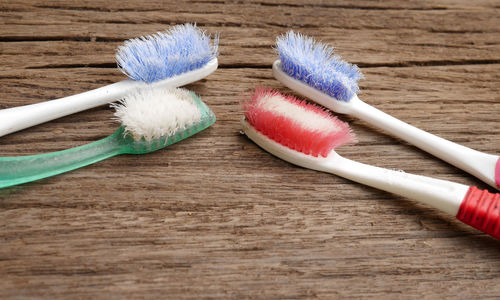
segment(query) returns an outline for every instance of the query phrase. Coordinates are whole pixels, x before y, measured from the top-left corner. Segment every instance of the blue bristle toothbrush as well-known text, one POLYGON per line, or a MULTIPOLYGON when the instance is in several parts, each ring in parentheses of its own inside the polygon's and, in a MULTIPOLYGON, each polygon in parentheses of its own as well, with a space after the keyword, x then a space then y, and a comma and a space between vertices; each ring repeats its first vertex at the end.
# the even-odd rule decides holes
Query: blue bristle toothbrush
POLYGON ((129 40, 119 47, 116 54, 116 59, 119 69, 130 78, 110 85, 76 95, 39 103, 0 110, 0 136, 4 135, 71 114, 102 105, 115 101, 135 89, 147 85, 166 88, 179 87, 200 80, 216 70, 218 65, 217 57, 218 39, 217 34, 212 42, 211 36, 191 24, 176 25, 167 31, 129 40))
POLYGON ((343 61, 340 57, 333 54, 333 48, 316 41, 309 37, 290 31, 277 38, 277 51, 280 59, 273 63, 273 73, 275 78, 290 88, 333 111, 354 116, 418 147, 477 177, 493 187, 500 189, 500 157, 496 155, 486 154, 449 141, 419 129, 401 121, 369 105, 359 99, 357 95, 359 88, 357 82, 363 77, 358 67, 343 61))
POLYGON ((158 150, 191 136, 205 129, 215 122, 215 116, 200 98, 192 92, 180 88, 168 89, 161 87, 144 86, 129 93, 118 103, 112 105, 116 110, 115 116, 119 119, 122 125, 111 135, 98 141, 78 147, 61 151, 37 155, 10 157, 0 157, 0 188, 6 187, 33 181, 73 170, 119 154, 143 154, 158 150))

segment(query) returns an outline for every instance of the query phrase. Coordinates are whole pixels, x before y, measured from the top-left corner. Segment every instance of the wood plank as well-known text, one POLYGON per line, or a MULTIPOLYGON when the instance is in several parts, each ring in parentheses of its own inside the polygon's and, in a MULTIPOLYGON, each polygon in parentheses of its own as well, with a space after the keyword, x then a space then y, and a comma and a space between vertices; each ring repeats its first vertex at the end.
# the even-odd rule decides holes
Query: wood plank
MULTIPOLYGON (((500 61, 500 47, 497 36, 487 33, 462 34, 459 40, 455 34, 437 33, 420 34, 419 32, 400 30, 396 31, 384 30, 366 30, 360 35, 358 30, 326 30, 318 35, 312 30, 300 30, 299 32, 313 36, 336 47, 338 54, 346 59, 363 67, 376 66, 403 66, 428 64, 432 65, 494 63, 500 61), (354 41, 351 36, 358 36, 354 41)), ((114 55, 118 46, 122 45, 124 40, 156 32, 165 26, 153 26, 150 30, 125 37, 113 37, 114 42, 66 41, 68 40, 54 41, 0 42, 0 65, 3 69, 24 68, 98 66, 111 67, 115 64, 114 55)), ((284 30, 272 30, 232 28, 206 28, 211 33, 219 32, 221 36, 220 41, 220 67, 245 66, 263 67, 271 64, 277 58, 273 48, 276 36, 283 34, 284 30), (258 43, 253 41, 248 35, 260 37, 258 43)))
MULTIPOLYGON (((412 29, 439 32, 494 32, 498 33, 498 28, 492 27, 492 23, 498 23, 497 9, 464 9, 408 10, 403 14, 398 9, 386 9, 383 13, 384 17, 380 18, 381 12, 375 9, 351 9, 323 6, 319 9, 313 6, 291 6, 287 7, 277 6, 267 6, 247 4, 229 4, 225 3, 190 7, 187 11, 177 4, 172 4, 161 9, 170 9, 176 14, 165 14, 161 10, 135 11, 124 10, 110 11, 107 5, 104 10, 72 9, 61 7, 42 6, 33 11, 17 11, 9 9, 5 12, 0 11, 2 18, 2 23, 6 25, 63 25, 71 22, 72 26, 65 26, 59 34, 71 33, 79 25, 92 29, 104 24, 111 25, 132 25, 158 23, 163 24, 182 23, 192 19, 205 26, 221 26, 261 28, 276 27, 332 28, 353 29, 412 29), (273 14, 272 21, 266 16, 273 14)), ((6 27, 5 30, 15 36, 14 27, 6 27)), ((121 6, 121 1, 114 2, 121 6)), ((32 36, 38 36, 35 31, 32 36)))
MULTIPOLYGON (((125 3, 116 0, 103 2, 97 2, 90 0, 84 0, 76 2, 69 2, 62 0, 47 0, 42 4, 28 0, 20 0, 16 1, 5 1, 1 3, 0 9, 16 11, 19 10, 31 10, 47 8, 60 9, 69 9, 107 11, 147 11, 151 10, 180 11, 195 11, 200 9, 200 5, 206 8, 216 7, 233 6, 237 5, 242 8, 250 6, 258 7, 262 6, 267 7, 279 6, 277 7, 306 8, 314 7, 321 8, 341 8, 355 10, 375 10, 379 9, 388 10, 433 10, 456 9, 468 10, 469 9, 481 9, 498 8, 498 3, 494 0, 477 0, 472 3, 466 0, 450 0, 439 2, 431 0, 422 0, 417 3, 411 2, 403 2, 395 0, 378 1, 366 0, 362 0, 354 2, 347 0, 340 0, 333 3, 327 1, 309 0, 300 1, 268 0, 251 0, 243 2, 235 1, 198 1, 182 0, 175 3, 167 2, 160 2, 152 0, 132 0, 125 3)), ((242 9, 238 14, 244 14, 242 9)))
POLYGON ((173 24, 196 21, 201 27, 212 33, 217 32, 221 33, 221 44, 222 64, 234 65, 243 63, 240 55, 247 58, 243 64, 262 65, 270 61, 272 52, 269 48, 274 44, 275 37, 289 29, 295 29, 336 46, 341 54, 355 63, 374 64, 404 64, 430 61, 436 63, 467 61, 477 63, 499 62, 499 27, 498 8, 484 9, 480 6, 475 9, 451 6, 444 9, 414 10, 409 9, 402 14, 400 9, 392 9, 395 3, 389 3, 383 13, 376 9, 350 9, 328 5, 319 9, 314 5, 304 7, 296 6, 223 3, 211 3, 201 6, 194 6, 187 10, 182 6, 171 4, 164 7, 173 13, 165 15, 159 7, 146 11, 137 11, 126 8, 114 10, 113 4, 121 6, 122 2, 114 2, 103 8, 87 3, 77 9, 71 4, 57 2, 29 11, 23 10, 17 11, 7 6, 4 12, 0 11, 0 33, 2 44, 0 51, 7 53, 27 54, 14 57, 12 63, 23 65, 29 63, 36 66, 44 62, 51 64, 67 63, 55 49, 67 50, 71 42, 77 45, 73 50, 76 59, 83 59, 82 64, 112 62, 112 50, 123 40, 162 30, 173 24), (48 51, 56 56, 33 61, 32 51, 48 51), (103 57, 91 55, 102 51, 109 54, 103 57), (43 48, 30 50, 33 44, 43 48), (267 17, 270 13, 274 16, 271 23, 267 17), (107 43, 87 43, 90 41, 99 41, 107 43), (70 21, 72 26, 66 26, 70 21))

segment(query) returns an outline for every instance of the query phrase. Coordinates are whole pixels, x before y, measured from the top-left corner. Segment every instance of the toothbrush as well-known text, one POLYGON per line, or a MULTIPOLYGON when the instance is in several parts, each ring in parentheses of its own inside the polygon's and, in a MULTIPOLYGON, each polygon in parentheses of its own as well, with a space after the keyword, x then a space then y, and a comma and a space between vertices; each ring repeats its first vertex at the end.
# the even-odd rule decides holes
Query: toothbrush
POLYGON ((127 95, 119 103, 112 105, 116 110, 115 115, 122 123, 118 130, 108 137, 92 143, 78 147, 61 151, 37 155, 13 157, 0 157, 0 188, 21 184, 52 176, 85 166, 119 154, 143 154, 155 151, 187 138, 207 128, 215 122, 215 115, 194 93, 183 89, 172 89, 143 87, 127 95))
POLYGON ((354 116, 408 142, 461 169, 475 176, 495 188, 500 189, 500 157, 496 155, 486 154, 449 141, 419 129, 401 121, 367 104, 359 99, 357 94, 359 90, 357 81, 363 77, 357 66, 349 64, 333 54, 333 48, 318 42, 311 38, 290 31, 277 39, 277 51, 280 57, 273 65, 273 73, 276 79, 288 87, 335 112, 354 116))
POLYGON ((243 131, 246 135, 263 149, 280 158, 293 164, 306 168, 338 175, 353 181, 425 203, 457 217, 461 221, 500 240, 500 194, 495 194, 457 183, 385 169, 360 163, 344 158, 335 152, 334 148, 356 140, 347 124, 340 121, 323 109, 290 96, 285 96, 276 91, 257 89, 250 98, 242 104, 245 116, 242 120, 243 131))
POLYGON ((159 88, 172 88, 182 86, 204 78, 216 70, 218 65, 217 57, 218 35, 211 44, 211 38, 194 25, 188 24, 175 26, 164 32, 129 40, 119 47, 116 54, 116 59, 119 69, 130 78, 116 83, 79 94, 44 102, 0 110, 0 136, 4 135, 55 119, 115 101, 137 88, 149 85, 159 88))

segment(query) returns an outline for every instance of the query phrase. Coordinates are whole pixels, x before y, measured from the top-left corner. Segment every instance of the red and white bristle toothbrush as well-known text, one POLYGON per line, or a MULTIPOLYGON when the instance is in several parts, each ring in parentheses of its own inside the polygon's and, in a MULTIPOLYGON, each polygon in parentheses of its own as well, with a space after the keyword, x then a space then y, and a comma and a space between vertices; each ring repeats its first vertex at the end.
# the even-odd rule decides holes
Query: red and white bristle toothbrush
POLYGON ((386 191, 413 199, 432 206, 457 217, 461 221, 500 240, 500 194, 496 194, 453 182, 389 170, 356 162, 342 157, 334 151, 334 148, 356 140, 347 123, 342 122, 323 109, 290 96, 283 95, 276 91, 264 89, 256 89, 252 96, 242 104, 245 116, 242 122, 244 132, 248 137, 265 150, 282 159, 299 166, 338 175, 351 180, 386 191))

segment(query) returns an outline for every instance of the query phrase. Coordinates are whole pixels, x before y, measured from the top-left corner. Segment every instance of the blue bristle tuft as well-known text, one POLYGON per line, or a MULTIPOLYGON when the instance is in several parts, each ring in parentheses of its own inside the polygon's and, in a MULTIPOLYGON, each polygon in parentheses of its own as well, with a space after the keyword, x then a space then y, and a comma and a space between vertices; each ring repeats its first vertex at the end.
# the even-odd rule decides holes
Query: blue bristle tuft
POLYGON ((217 56, 218 40, 218 35, 215 36, 213 42, 211 42, 211 37, 192 24, 185 24, 181 25, 177 25, 166 31, 126 41, 124 45, 119 47, 116 56, 116 60, 121 71, 133 80, 143 81, 149 83, 161 80, 202 67, 217 56))
POLYGON ((334 49, 327 45, 317 42, 313 39, 298 33, 290 31, 285 34, 277 38, 277 48, 280 58, 282 70, 290 76, 307 84, 341 101, 349 101, 359 90, 357 81, 364 77, 357 66, 344 61, 338 56, 334 55, 334 49))

